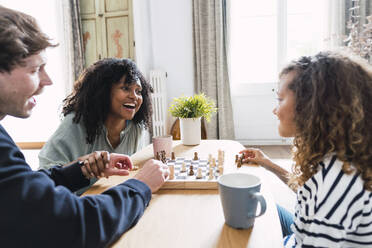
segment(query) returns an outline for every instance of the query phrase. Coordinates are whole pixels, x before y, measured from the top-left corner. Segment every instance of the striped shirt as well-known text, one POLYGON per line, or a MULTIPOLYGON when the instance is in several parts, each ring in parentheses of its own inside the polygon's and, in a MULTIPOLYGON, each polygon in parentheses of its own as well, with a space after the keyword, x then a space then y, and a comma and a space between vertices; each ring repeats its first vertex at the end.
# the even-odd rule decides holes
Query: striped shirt
POLYGON ((339 161, 335 156, 327 156, 324 161, 319 163, 319 171, 315 174, 301 187, 297 190, 297 202, 295 212, 295 220, 291 227, 294 233, 290 236, 287 236, 284 241, 285 247, 372 247, 372 193, 363 188, 364 182, 356 171, 348 175, 341 170, 343 162, 339 161))

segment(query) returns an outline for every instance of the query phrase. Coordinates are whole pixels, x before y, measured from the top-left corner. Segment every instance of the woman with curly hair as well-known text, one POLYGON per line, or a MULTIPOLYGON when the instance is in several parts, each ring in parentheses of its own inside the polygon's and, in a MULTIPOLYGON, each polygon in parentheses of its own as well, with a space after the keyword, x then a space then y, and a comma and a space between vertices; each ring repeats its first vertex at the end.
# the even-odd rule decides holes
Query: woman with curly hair
POLYGON ((371 66, 364 62, 336 52, 322 52, 312 57, 302 57, 286 66, 280 74, 280 79, 278 91, 278 105, 273 111, 280 121, 278 129, 281 136, 286 137, 294 137, 293 157, 294 163, 291 173, 274 163, 259 149, 247 149, 240 152, 244 154, 245 160, 255 162, 276 175, 298 193, 294 219, 289 218, 282 208, 278 207, 279 214, 281 218, 285 247, 372 247, 372 103, 372 73, 371 66))
MULTIPOLYGON (((95 166, 96 156, 100 156, 101 152, 94 151, 106 151, 110 153, 118 153, 130 155, 134 153, 143 146, 142 137, 143 130, 151 125, 152 106, 151 99, 152 88, 132 61, 127 59, 108 58, 97 62, 86 69, 75 83, 73 92, 65 99, 62 113, 64 118, 60 125, 41 150, 39 154, 40 168, 47 168, 57 164, 64 165, 77 160, 82 160, 92 184, 100 177, 105 176, 96 171, 99 166, 95 166)), ((77 193, 83 193, 87 187, 77 193)))

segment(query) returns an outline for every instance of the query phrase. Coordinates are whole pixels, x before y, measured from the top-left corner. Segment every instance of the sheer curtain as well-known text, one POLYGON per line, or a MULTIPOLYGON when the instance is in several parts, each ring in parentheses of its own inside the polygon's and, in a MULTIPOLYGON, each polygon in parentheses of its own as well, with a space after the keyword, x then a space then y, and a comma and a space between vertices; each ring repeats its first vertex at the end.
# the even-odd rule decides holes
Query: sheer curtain
POLYGON ((324 3, 322 17, 324 18, 323 35, 323 50, 327 50, 332 49, 339 47, 343 45, 343 40, 345 39, 346 29, 346 0, 327 0, 323 1, 323 5, 324 3))
POLYGON ((79 1, 73 0, 61 0, 62 10, 62 14, 64 39, 66 59, 67 60, 66 67, 68 77, 68 81, 65 85, 66 93, 69 94, 72 90, 74 81, 77 79, 84 68, 85 63, 84 54, 83 42, 82 35, 82 26, 80 16, 80 6, 79 1))
POLYGON ((357 4, 359 5, 359 10, 357 10, 359 21, 360 22, 359 27, 360 28, 367 22, 366 17, 372 14, 372 0, 361 0, 358 2, 351 0, 324 0, 323 3, 323 11, 322 18, 324 18, 323 37, 323 49, 331 49, 338 48, 341 46, 345 46, 345 41, 350 31, 347 27, 347 23, 350 19, 351 11, 349 10, 357 4))
POLYGON ((228 28, 227 5, 226 0, 193 0, 193 33, 195 80, 195 88, 198 93, 203 92, 215 101, 219 112, 212 118, 210 123, 207 123, 207 134, 209 139, 234 139, 234 128, 232 108, 227 58, 228 58, 228 28))

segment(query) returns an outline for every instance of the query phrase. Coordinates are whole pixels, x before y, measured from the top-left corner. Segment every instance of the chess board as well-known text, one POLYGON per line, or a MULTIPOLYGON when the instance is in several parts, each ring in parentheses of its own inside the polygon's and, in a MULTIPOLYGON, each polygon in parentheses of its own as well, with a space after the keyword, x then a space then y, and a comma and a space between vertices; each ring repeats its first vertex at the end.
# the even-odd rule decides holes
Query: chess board
POLYGON ((207 159, 201 159, 195 160, 179 157, 174 160, 167 159, 166 164, 174 166, 174 178, 167 181, 165 183, 162 187, 162 189, 217 189, 218 187, 217 181, 219 176, 218 166, 218 162, 216 159, 216 165, 213 169, 213 179, 209 179, 209 164, 207 159), (198 168, 201 168, 202 174, 202 178, 197 178, 197 172, 198 168), (190 165, 194 166, 193 167, 194 175, 188 175, 190 169, 190 165), (182 164, 184 162, 186 166, 186 172, 181 172, 182 164))

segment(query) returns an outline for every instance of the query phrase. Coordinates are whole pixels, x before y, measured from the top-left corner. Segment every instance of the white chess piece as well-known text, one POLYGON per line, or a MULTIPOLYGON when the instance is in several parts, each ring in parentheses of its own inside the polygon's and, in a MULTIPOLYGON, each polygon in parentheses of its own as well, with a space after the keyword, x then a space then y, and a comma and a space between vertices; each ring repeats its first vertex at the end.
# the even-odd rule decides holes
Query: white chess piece
POLYGON ((196 178, 198 179, 202 178, 202 169, 199 167, 198 166, 196 178))
POLYGON ((212 180, 214 177, 213 173, 213 169, 211 166, 209 169, 209 175, 208 180, 212 180))
POLYGON ((222 166, 222 168, 224 164, 223 159, 218 159, 218 167, 222 166))
POLYGON ((170 165, 168 166, 169 170, 170 174, 169 173, 169 178, 170 180, 174 179, 174 165, 170 165))
POLYGON ((218 150, 218 165, 221 166, 219 165, 223 166, 224 164, 224 151, 220 150, 218 150))
POLYGON ((185 162, 183 162, 181 168, 181 172, 186 172, 186 166, 185 162))
POLYGON ((212 160, 212 154, 209 154, 208 157, 208 163, 211 164, 212 160))
POLYGON ((211 167, 215 167, 216 165, 216 159, 214 158, 212 158, 212 163, 211 167))

